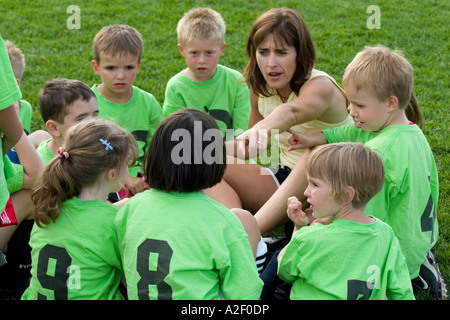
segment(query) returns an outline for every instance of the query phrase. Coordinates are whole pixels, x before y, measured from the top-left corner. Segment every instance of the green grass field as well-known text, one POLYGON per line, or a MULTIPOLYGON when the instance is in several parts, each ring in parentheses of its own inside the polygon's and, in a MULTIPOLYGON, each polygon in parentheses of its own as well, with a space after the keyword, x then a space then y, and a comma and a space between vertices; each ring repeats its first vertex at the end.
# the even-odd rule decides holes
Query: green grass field
POLYGON ((176 26, 183 13, 194 7, 210 7, 221 13, 227 23, 226 48, 220 63, 242 71, 248 61, 244 51, 247 34, 255 18, 269 8, 285 6, 295 9, 303 16, 313 36, 317 52, 317 68, 330 73, 340 84, 345 67, 364 46, 380 44, 401 50, 414 67, 416 93, 424 114, 425 121, 423 130, 433 150, 440 176, 440 194, 438 206, 438 214, 440 237, 435 248, 440 262, 441 272, 450 280, 450 254, 449 183, 448 170, 450 161, 449 150, 448 104, 449 100, 449 45, 448 32, 450 4, 447 0, 401 1, 348 1, 308 0, 283 1, 271 0, 183 1, 176 0, 146 1, 137 0, 101 1, 57 1, 53 0, 23 1, 0 0, 0 36, 14 42, 25 54, 27 64, 21 87, 24 99, 30 102, 33 108, 32 130, 44 129, 38 106, 38 92, 49 79, 60 77, 79 79, 90 86, 101 81, 93 72, 91 66, 93 37, 103 26, 111 24, 130 24, 142 33, 145 47, 141 71, 134 84, 153 94, 162 105, 166 82, 186 65, 177 50, 176 26), (80 29, 68 29, 74 12, 66 10, 71 4, 80 7, 80 29), (370 5, 377 5, 380 10, 379 29, 370 29, 374 12, 367 10, 370 5))

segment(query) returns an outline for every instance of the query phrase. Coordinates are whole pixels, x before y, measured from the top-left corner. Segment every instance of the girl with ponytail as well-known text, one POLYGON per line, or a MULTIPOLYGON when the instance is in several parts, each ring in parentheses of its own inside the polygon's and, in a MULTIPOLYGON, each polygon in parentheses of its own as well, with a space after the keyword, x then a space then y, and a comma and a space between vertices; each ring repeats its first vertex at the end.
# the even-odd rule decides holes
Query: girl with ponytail
POLYGON ((69 129, 63 145, 58 151, 58 156, 50 161, 43 172, 32 193, 32 199, 35 205, 34 216, 36 222, 30 237, 30 245, 32 249, 32 264, 30 284, 21 299, 124 299, 118 288, 123 274, 114 224, 114 218, 120 207, 107 203, 108 194, 120 190, 128 177, 128 167, 136 161, 138 150, 134 137, 120 126, 101 119, 90 119, 83 121, 69 129))

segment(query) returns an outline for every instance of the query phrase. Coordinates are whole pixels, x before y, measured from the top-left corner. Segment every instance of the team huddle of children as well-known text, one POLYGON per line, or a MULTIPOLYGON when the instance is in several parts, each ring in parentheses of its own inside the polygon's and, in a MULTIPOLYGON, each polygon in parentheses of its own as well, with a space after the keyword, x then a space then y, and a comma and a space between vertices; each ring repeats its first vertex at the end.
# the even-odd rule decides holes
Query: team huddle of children
POLYGON ((415 299, 413 289, 420 289, 419 283, 425 281, 439 299, 446 296, 446 283, 433 259, 432 249, 439 235, 435 208, 438 201, 438 176, 432 152, 420 128, 423 121, 414 92, 412 67, 401 53, 381 46, 364 48, 345 69, 342 88, 327 74, 314 68, 314 46, 309 46, 309 65, 305 70, 305 42, 290 39, 310 35, 299 13, 287 8, 270 9, 255 21, 246 46, 250 61, 244 74, 217 63, 225 48, 225 24, 220 14, 210 8, 197 8, 187 12, 177 25, 179 53, 185 58, 187 67, 168 81, 162 108, 153 95, 133 85, 142 63, 143 39, 137 30, 124 24, 103 27, 93 40, 93 69, 102 81, 90 87, 78 80, 59 78, 48 81, 39 94, 39 106, 47 131, 30 132, 31 106, 21 99, 20 79, 12 52, 18 48, 1 40, 1 70, 0 123, 2 150, 0 245, 0 263, 5 269, 15 248, 10 245, 21 226, 30 223, 30 231, 25 237, 31 248, 31 271, 21 299, 207 299, 272 299, 273 283, 287 283, 289 299, 415 299), (250 155, 261 154, 267 146, 271 129, 277 129, 286 137, 279 142, 289 165, 268 169, 263 178, 275 186, 260 205, 254 207, 247 202, 244 192, 256 191, 235 168, 260 168, 250 155), (263 235, 289 222, 294 230, 286 229, 289 244, 269 257, 263 235), (425 276, 432 267, 436 275, 431 281, 425 276), (231 157, 242 157, 244 163, 232 162, 231 157))

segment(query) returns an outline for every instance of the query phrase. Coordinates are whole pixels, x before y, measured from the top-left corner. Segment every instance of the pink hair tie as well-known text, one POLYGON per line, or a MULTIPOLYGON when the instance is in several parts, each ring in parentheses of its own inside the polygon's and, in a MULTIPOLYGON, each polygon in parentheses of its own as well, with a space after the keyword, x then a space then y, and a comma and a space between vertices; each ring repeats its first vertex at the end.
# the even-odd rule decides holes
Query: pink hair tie
POLYGON ((67 160, 69 158, 69 154, 65 149, 64 147, 59 147, 57 151, 58 157, 64 159, 62 160, 67 160))

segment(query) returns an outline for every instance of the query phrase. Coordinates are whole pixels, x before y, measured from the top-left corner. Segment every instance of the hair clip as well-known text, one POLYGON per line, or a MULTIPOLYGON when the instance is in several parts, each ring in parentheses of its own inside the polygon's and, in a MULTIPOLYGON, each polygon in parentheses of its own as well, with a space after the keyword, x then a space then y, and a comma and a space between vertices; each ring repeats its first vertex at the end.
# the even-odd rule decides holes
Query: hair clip
POLYGON ((113 150, 113 148, 110 143, 106 140, 100 138, 99 140, 104 146, 105 144, 105 150, 113 150))
POLYGON ((69 154, 65 149, 64 147, 60 147, 59 149, 58 147, 57 153, 58 157, 64 159, 62 160, 67 160, 69 158, 69 154))

